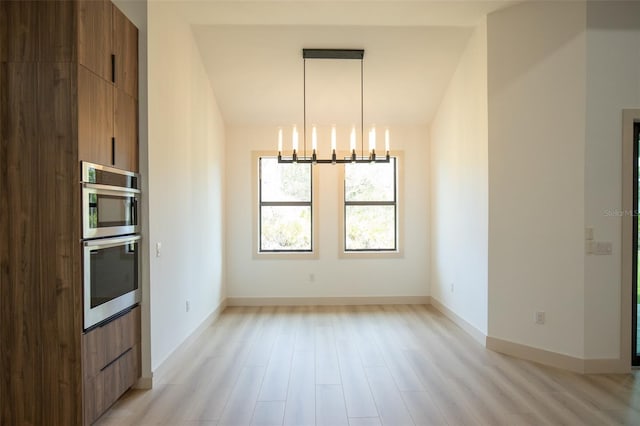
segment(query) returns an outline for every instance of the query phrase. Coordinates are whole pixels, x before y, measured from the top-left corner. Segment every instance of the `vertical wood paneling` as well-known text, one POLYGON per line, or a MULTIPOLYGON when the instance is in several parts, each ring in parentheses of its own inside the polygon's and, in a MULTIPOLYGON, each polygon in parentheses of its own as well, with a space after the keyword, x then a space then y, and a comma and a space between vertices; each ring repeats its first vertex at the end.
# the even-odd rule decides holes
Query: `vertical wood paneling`
POLYGON ((33 2, 27 1, 9 1, 3 2, 3 9, 5 9, 6 23, 5 29, 7 36, 6 57, 8 62, 35 62, 38 58, 38 44, 40 31, 38 27, 38 5, 33 2))
POLYGON ((41 327, 41 348, 46 354, 43 358, 43 399, 49 419, 55 419, 60 424, 79 424, 81 420, 81 368, 80 349, 81 323, 77 314, 81 305, 81 287, 77 265, 80 261, 76 248, 80 237, 77 226, 79 201, 75 195, 79 188, 79 174, 77 165, 72 110, 74 99, 72 91, 72 80, 75 67, 70 63, 40 63, 38 67, 38 130, 38 144, 40 159, 38 193, 40 197, 40 257, 41 261, 40 294, 42 310, 41 327), (61 395, 60 399, 45 398, 44 395, 61 395))
MULTIPOLYGON (((8 39, 8 32, 7 9, 7 5, 4 3, 0 3, 0 63, 8 61, 7 51, 8 39)), ((2 88, 0 85, 0 91, 2 88)))
POLYGON ((19 418, 25 423, 39 424, 38 414, 39 388, 41 381, 39 337, 40 311, 40 300, 38 296, 39 268, 39 253, 38 192, 34 190, 38 185, 38 155, 36 95, 37 91, 36 64, 12 63, 7 65, 7 101, 5 126, 6 136, 5 147, 3 196, 7 206, 6 222, 8 251, 4 255, 3 263, 7 280, 2 287, 1 340, 9 349, 2 351, 3 361, 2 387, 6 396, 25 395, 2 404, 1 424, 16 424, 19 418))
POLYGON ((0 37, 5 40, 0 51, 0 59, 11 62, 69 62, 74 60, 75 50, 75 36, 76 8, 74 3, 69 1, 3 1, 2 12, 0 12, 0 37))
MULTIPOLYGON (((7 194, 7 149, 8 145, 7 130, 8 99, 7 94, 8 83, 7 78, 7 63, 0 61, 0 236, 8 236, 9 232, 9 214, 7 194)), ((8 317, 2 313, 6 310, 2 307, 0 311, 0 371, 2 375, 0 379, 0 407, 4 407, 8 397, 6 393, 7 385, 6 381, 8 369, 7 358, 10 346, 5 340, 7 330, 3 325, 8 317)), ((0 306, 2 306, 2 301, 9 297, 9 267, 8 263, 9 249, 9 239, 5 237, 0 237, 0 306)), ((0 408, 0 423, 4 417, 4 409, 0 408)), ((0 17, 0 32, 2 31, 2 21, 0 17)), ((4 9, 0 4, 0 16, 4 9)), ((2 45, 2 40, 0 40, 0 50, 2 45)))
POLYGON ((70 62, 75 60, 76 50, 76 4, 70 1, 40 1, 37 6, 38 14, 38 60, 41 62, 70 62))

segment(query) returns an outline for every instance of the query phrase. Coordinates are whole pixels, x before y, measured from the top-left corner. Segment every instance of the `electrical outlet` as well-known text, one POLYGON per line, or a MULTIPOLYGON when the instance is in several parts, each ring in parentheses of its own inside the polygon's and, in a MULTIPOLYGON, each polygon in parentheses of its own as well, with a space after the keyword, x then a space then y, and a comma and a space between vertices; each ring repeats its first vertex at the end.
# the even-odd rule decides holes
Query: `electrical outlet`
POLYGON ((315 275, 314 273, 310 273, 308 278, 309 282, 313 283, 314 281, 315 283, 315 275))
POLYGON ((186 300, 185 306, 186 312, 189 312, 190 310, 190 301, 188 300, 186 300))
POLYGON ((157 242, 156 245, 156 257, 160 257, 161 255, 162 244, 161 242, 157 242))
POLYGON ((536 312, 535 313, 535 323, 541 325, 545 323, 545 312, 543 311, 538 311, 536 312))
POLYGON ((450 292, 452 292, 453 294, 454 290, 454 283, 450 283, 450 292))

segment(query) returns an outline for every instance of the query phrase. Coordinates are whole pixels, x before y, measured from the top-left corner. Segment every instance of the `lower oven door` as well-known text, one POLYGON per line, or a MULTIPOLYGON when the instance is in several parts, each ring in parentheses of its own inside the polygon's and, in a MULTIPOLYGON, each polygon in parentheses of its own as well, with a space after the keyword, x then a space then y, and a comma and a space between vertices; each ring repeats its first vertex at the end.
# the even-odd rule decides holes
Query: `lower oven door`
POLYGON ((84 326, 85 330, 105 320, 134 305, 140 301, 139 271, 140 255, 140 235, 84 241, 83 253, 84 273, 84 326))

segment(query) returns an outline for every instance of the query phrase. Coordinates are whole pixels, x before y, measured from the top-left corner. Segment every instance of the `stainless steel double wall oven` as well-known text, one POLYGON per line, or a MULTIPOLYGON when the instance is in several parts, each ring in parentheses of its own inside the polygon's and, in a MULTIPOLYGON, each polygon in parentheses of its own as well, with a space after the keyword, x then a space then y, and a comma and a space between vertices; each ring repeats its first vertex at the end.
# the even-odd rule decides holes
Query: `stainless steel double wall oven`
POLYGON ((140 302, 140 230, 139 213, 140 191, 140 176, 136 173, 82 161, 82 213, 83 247, 84 329, 88 329, 126 310, 140 302))

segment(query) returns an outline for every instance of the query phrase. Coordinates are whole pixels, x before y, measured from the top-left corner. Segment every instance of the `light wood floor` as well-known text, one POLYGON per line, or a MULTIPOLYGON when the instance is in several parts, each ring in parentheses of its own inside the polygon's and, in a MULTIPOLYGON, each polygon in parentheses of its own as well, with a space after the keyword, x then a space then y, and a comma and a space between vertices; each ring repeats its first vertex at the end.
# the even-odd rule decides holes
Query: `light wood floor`
POLYGON ((541 366, 487 351, 430 306, 397 306, 230 308, 186 350, 184 356, 169 360, 174 365, 164 376, 154 378, 154 389, 149 391, 130 391, 99 421, 99 425, 295 425, 359 426, 364 425, 579 425, 640 424, 640 382, 635 375, 580 375, 541 366))

